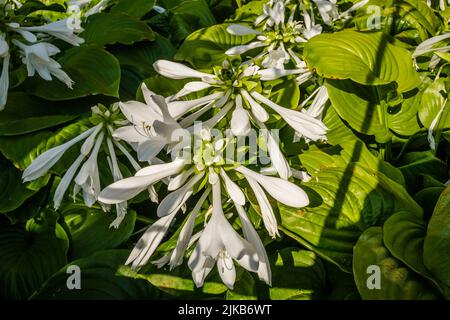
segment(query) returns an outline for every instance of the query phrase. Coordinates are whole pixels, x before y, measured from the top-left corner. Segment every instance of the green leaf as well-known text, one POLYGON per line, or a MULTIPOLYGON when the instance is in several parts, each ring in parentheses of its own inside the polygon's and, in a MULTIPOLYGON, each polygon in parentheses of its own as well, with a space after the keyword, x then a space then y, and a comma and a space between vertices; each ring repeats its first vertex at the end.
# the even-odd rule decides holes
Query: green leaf
POLYGON ((228 290, 226 294, 226 300, 257 300, 257 290, 255 280, 251 274, 251 273, 242 268, 238 267, 237 272, 236 279, 233 290, 228 290))
POLYGON ((349 80, 327 80, 326 86, 332 105, 341 118, 345 120, 353 129, 367 135, 375 135, 377 142, 383 143, 390 140, 393 132, 398 134, 407 136, 412 135, 420 130, 416 117, 420 100, 416 95, 406 98, 403 103, 396 106, 389 106, 385 100, 386 96, 383 92, 382 88, 373 86, 363 86, 349 80))
POLYGON ((366 230, 361 236, 354 249, 353 266, 355 281, 362 298, 372 300, 419 300, 438 299, 439 297, 430 287, 424 279, 410 270, 398 260, 394 258, 383 244, 383 233, 381 227, 373 227, 366 230), (374 284, 374 278, 379 274, 367 268, 371 266, 379 267, 380 271, 380 289, 374 288, 370 289, 368 284, 374 284))
POLYGON ((82 205, 73 204, 63 209, 62 213, 66 225, 71 236, 71 241, 70 256, 72 260, 89 256, 97 251, 116 248, 127 240, 133 231, 136 218, 136 214, 133 210, 129 210, 124 219, 121 223, 118 229, 109 226, 116 217, 115 212, 104 212, 100 209, 86 207, 82 205))
POLYGON ((269 288, 270 294, 270 298, 274 300, 306 300, 319 299, 323 298, 325 287, 325 269, 320 259, 313 252, 294 248, 285 248, 277 252, 272 266, 273 280, 272 288, 269 288))
POLYGON ((324 109, 323 123, 325 124, 328 129, 326 136, 327 136, 327 142, 332 145, 338 144, 344 141, 351 141, 357 139, 357 138, 353 132, 342 120, 339 116, 335 109, 330 105, 324 109))
MULTIPOLYGON (((418 115, 421 122, 426 128, 429 128, 447 99, 446 86, 445 87, 446 78, 439 78, 433 82, 424 90, 418 112, 418 115)), ((443 112, 440 118, 438 125, 435 129, 440 128, 450 128, 450 112, 443 112)))
POLYGON ((99 300, 150 299, 157 299, 161 293, 146 281, 138 279, 131 279, 122 276, 116 272, 124 262, 129 252, 126 250, 108 250, 97 252, 89 257, 76 260, 65 266, 50 278, 32 298, 36 300, 69 299, 99 300), (67 284, 68 277, 71 275, 66 272, 68 267, 73 265, 79 267, 81 272, 81 289, 68 289, 67 284))
POLYGON ((401 261, 416 272, 426 277, 430 276, 423 263, 423 245, 426 232, 426 224, 420 216, 404 211, 393 214, 390 218, 388 218, 383 226, 383 240, 384 244, 389 250, 393 256, 401 261))
POLYGON ((4 213, 12 211, 16 209, 22 205, 25 201, 36 193, 36 191, 31 190, 26 187, 26 184, 23 184, 21 178, 22 174, 9 163, 0 159, 0 164, 2 168, 0 172, 0 213, 4 213))
MULTIPOLYGON (((31 162, 41 154, 49 149, 62 144, 74 138, 92 126, 88 118, 84 118, 63 128, 56 133, 52 133, 48 131, 41 131, 37 133, 11 137, 0 137, 0 152, 4 154, 4 156, 14 163, 15 166, 21 170, 23 170, 32 163, 31 162)), ((67 150, 62 159, 49 171, 59 173, 65 171, 73 161, 75 157, 79 154, 79 149, 74 152, 70 152, 76 147, 67 150)))
POLYGON ((95 45, 84 45, 86 46, 75 47, 67 51, 58 61, 62 65, 62 69, 66 72, 75 83, 72 89, 68 88, 65 84, 55 79, 52 81, 46 81, 37 76, 27 80, 25 84, 27 91, 39 97, 49 100, 69 100, 93 95, 102 94, 108 96, 118 97, 119 84, 120 80, 120 67, 116 58, 105 50, 95 45))
MULTIPOLYGON (((404 187, 390 179, 376 169, 371 170, 357 163, 351 163, 345 166, 333 167, 322 167, 320 171, 310 172, 313 176, 311 181, 301 184, 310 197, 310 205, 304 208, 296 209, 279 205, 281 220, 282 230, 306 247, 316 253, 321 257, 335 264, 345 271, 350 272, 353 248, 360 234, 370 226, 381 225, 394 211, 407 210, 421 215, 421 209, 412 199, 406 191, 404 187)), ((315 158, 321 156, 317 154, 315 158)))
POLYGON ((223 61, 228 57, 225 53, 229 48, 247 43, 255 37, 254 35, 242 36, 236 36, 229 34, 226 30, 229 24, 221 24, 198 30, 188 36, 175 55, 175 59, 188 62, 196 68, 206 70, 215 65, 221 65, 223 61), (195 55, 191 54, 195 51, 195 55))
POLYGON ((85 30, 81 35, 85 40, 87 44, 96 44, 101 46, 119 43, 129 45, 140 41, 147 40, 151 41, 155 39, 154 33, 148 25, 134 17, 120 13, 98 13, 89 17, 85 26, 85 30))
POLYGON ((428 226, 424 244, 424 264, 434 277, 440 283, 443 288, 446 298, 450 298, 450 263, 449 265, 450 258, 450 186, 448 186, 441 195, 436 206, 428 226))
POLYGON ((399 169, 401 170, 407 183, 408 189, 412 192, 418 191, 421 187, 422 174, 426 174, 435 178, 442 182, 448 181, 448 169, 445 162, 433 155, 432 151, 418 151, 416 152, 412 152, 406 153, 402 156, 397 164, 399 169))
POLYGON ((10 92, 6 108, 0 114, 0 136, 6 136, 24 134, 48 128, 68 122, 78 117, 80 113, 87 110, 86 106, 71 102, 62 104, 58 102, 53 102, 46 100, 40 99, 31 95, 21 92, 10 92))
POLYGON ((390 43, 388 37, 380 32, 363 33, 351 30, 346 30, 330 34, 322 34, 314 37, 305 44, 304 53, 304 58, 310 68, 315 70, 319 75, 329 79, 350 79, 358 83, 365 85, 377 85, 388 84, 392 82, 396 82, 398 86, 398 91, 403 92, 411 90, 420 85, 420 79, 413 66, 411 54, 406 50, 390 43))
POLYGON ((203 0, 190 0, 188 1, 182 1, 176 6, 170 9, 170 31, 173 42, 178 42, 184 39, 196 30, 214 25, 216 21, 207 3, 203 0))
POLYGON ((67 263, 66 256, 69 244, 68 238, 63 229, 59 224, 55 223, 56 218, 49 213, 45 213, 42 218, 36 218, 27 222, 26 227, 18 225, 0 227, 0 259, 2 262, 0 265, 0 297, 3 299, 27 299, 34 291, 38 289, 45 280, 67 263))
POLYGON ((110 10, 111 13, 124 13, 135 17, 140 18, 150 12, 155 4, 156 0, 115 0, 115 4, 110 10))
POLYGON ((153 69, 153 63, 159 59, 166 59, 171 60, 175 54, 176 50, 168 39, 156 33, 155 34, 155 41, 138 43, 133 45, 133 50, 131 50, 127 47, 116 47, 111 49, 111 51, 118 60, 122 66, 130 67, 145 78, 147 78, 157 73, 153 69))

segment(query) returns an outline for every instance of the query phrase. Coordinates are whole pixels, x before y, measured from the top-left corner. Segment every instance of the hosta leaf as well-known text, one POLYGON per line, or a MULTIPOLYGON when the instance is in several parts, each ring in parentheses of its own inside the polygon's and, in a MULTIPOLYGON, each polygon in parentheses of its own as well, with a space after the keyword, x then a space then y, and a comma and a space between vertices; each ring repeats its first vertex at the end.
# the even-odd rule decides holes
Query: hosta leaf
POLYGON ((304 57, 309 67, 325 78, 334 79, 350 79, 358 83, 366 85, 377 85, 388 84, 395 81, 398 85, 398 91, 403 92, 413 89, 420 84, 420 80, 413 66, 411 55, 407 50, 396 46, 390 43, 388 38, 383 33, 379 32, 364 33, 351 30, 344 30, 344 31, 328 34, 322 34, 314 37, 305 44, 304 53, 304 57))
POLYGON ((67 206, 62 212, 65 223, 71 236, 71 246, 69 254, 72 259, 77 259, 88 256, 97 251, 115 248, 127 240, 133 231, 136 218, 136 214, 133 210, 129 210, 124 219, 121 223, 118 229, 110 226, 116 216, 115 212, 104 212, 100 209, 92 208, 88 208, 81 205, 76 204, 67 206))
POLYGON ((21 205, 29 198, 37 192, 27 188, 25 184, 22 183, 21 172, 16 169, 7 161, 0 158, 0 165, 2 169, 0 172, 0 213, 4 213, 12 211, 16 209, 21 205))
POLYGON ((110 13, 123 13, 140 18, 150 12, 155 4, 156 0, 115 0, 115 5, 111 8, 110 13))
POLYGON ((344 141, 351 141, 357 139, 357 138, 349 127, 347 127, 337 113, 335 109, 330 105, 325 108, 323 120, 324 123, 328 129, 326 134, 328 143, 334 145, 338 144, 344 141))
POLYGON ((32 299, 39 300, 59 299, 110 300, 137 299, 158 299, 160 292, 156 288, 144 280, 127 278, 117 274, 117 270, 124 262, 129 252, 126 250, 108 250, 98 252, 86 258, 79 259, 72 262, 61 269, 48 280, 37 293, 32 296, 32 299), (81 289, 68 289, 67 284, 68 277, 71 275, 67 273, 69 265, 79 266, 81 273, 81 289))
POLYGON ((385 142, 391 139, 392 132, 402 135, 411 135, 420 130, 416 117, 420 100, 416 95, 406 98, 401 105, 391 107, 379 98, 383 98, 381 88, 374 86, 363 86, 349 80, 327 80, 327 88, 331 103, 341 118, 345 120, 355 130, 367 135, 375 135, 378 142, 385 142))
POLYGON ((0 114, 0 136, 6 136, 23 134, 48 128, 68 122, 78 117, 80 113, 88 109, 81 104, 67 103, 62 104, 41 99, 22 92, 11 92, 8 97, 8 102, 6 108, 0 114))
POLYGON ((66 72, 75 83, 72 89, 68 88, 65 84, 55 79, 52 81, 46 81, 37 76, 27 80, 25 86, 29 92, 39 97, 49 100, 67 100, 100 94, 110 96, 117 97, 119 88, 120 76, 120 67, 116 58, 112 55, 98 46, 94 45, 85 45, 67 50, 64 55, 57 61, 62 65, 62 69, 66 72))
POLYGON ((91 44, 106 45, 120 43, 129 45, 139 41, 148 40, 152 41, 155 37, 153 32, 147 24, 133 17, 126 14, 116 13, 99 13, 89 17, 86 23, 85 31, 80 35, 85 39, 86 43, 91 44))
POLYGON ((197 29, 208 27, 216 23, 214 16, 205 0, 190 0, 188 1, 182 1, 176 6, 170 9, 171 18, 170 19, 170 29, 171 37, 175 43, 184 39, 197 29))
POLYGON ((3 299, 27 299, 34 291, 38 289, 45 280, 67 263, 66 256, 69 244, 69 241, 63 229, 59 224, 55 224, 55 218, 49 214, 43 214, 43 218, 37 219, 29 220, 25 227, 20 225, 1 227, 0 236, 0 258, 2 262, 0 265, 0 297, 3 299))
POLYGON ((385 299, 394 300, 407 300, 438 299, 439 295, 434 292, 427 283, 425 279, 421 277, 409 269, 403 264, 392 256, 383 244, 383 233, 381 227, 373 227, 366 230, 361 236, 354 249, 353 266, 355 281, 362 298, 372 300, 381 300, 385 299), (380 267, 380 289, 374 288, 370 289, 368 284, 373 284, 372 279, 369 279, 370 276, 376 277, 378 275, 369 269, 370 266, 380 267))
MULTIPOLYGON (((62 144, 74 138, 92 126, 92 125, 88 119, 85 118, 67 126, 55 133, 47 131, 41 131, 35 134, 29 134, 12 137, 0 137, 0 150, 4 155, 7 158, 13 162, 15 166, 21 170, 23 170, 32 163, 33 160, 41 154, 49 149, 62 144)), ((80 154, 78 150, 74 151, 75 146, 67 151, 58 163, 51 170, 51 172, 61 172, 69 167, 75 155, 80 154)))
POLYGON ((138 273, 132 271, 128 266, 120 268, 119 274, 137 279, 144 279, 168 295, 180 299, 195 299, 218 298, 224 295, 228 289, 222 282, 217 272, 215 267, 207 277, 202 288, 197 288, 192 279, 192 274, 185 264, 170 271, 168 267, 158 269, 157 267, 149 263, 138 273))
POLYGON ((279 204, 282 227, 291 236, 305 246, 327 260, 336 264, 344 271, 350 272, 353 248, 360 234, 370 226, 380 225, 394 212, 401 210, 407 210, 421 214, 421 208, 415 203, 402 186, 377 171, 373 171, 359 164, 351 163, 344 167, 323 167, 319 172, 312 172, 313 178, 310 182, 301 185, 307 190, 311 202, 309 206, 301 209, 293 209, 279 204))
POLYGON ((410 152, 403 155, 400 159, 397 165, 402 172, 407 182, 408 190, 415 192, 419 190, 421 186, 422 175, 425 174, 432 176, 442 182, 446 182, 448 179, 448 169, 443 161, 437 157, 430 151, 418 151, 416 152, 410 152))
POLYGON ((306 300, 319 299, 323 298, 325 286, 325 270, 321 260, 316 254, 310 251, 293 248, 284 248, 276 253, 273 260, 272 269, 273 283, 271 288, 269 288, 270 294, 270 298, 274 300, 306 300))
POLYGON ((233 290, 228 289, 226 296, 226 300, 257 300, 257 290, 255 280, 251 274, 251 273, 242 268, 238 268, 236 273, 236 279, 233 290))
POLYGON ((448 299, 450 296, 450 266, 448 262, 450 261, 450 186, 448 186, 441 195, 436 206, 428 226, 424 244, 424 264, 434 277, 440 283, 444 290, 444 294, 448 299))
POLYGON ((197 69, 208 69, 215 65, 221 65, 224 59, 226 59, 225 51, 232 47, 248 43, 250 40, 254 39, 255 35, 241 36, 235 36, 230 34, 225 30, 230 24, 221 24, 198 30, 188 36, 175 56, 176 60, 182 60, 188 62, 197 69), (191 54, 195 51, 195 55, 191 54))
MULTIPOLYGON (((420 103, 418 115, 421 122, 426 128, 429 128, 439 112, 447 98, 445 82, 447 80, 444 78, 440 78, 431 83, 423 92, 422 98, 420 103)), ((450 112, 446 111, 441 114, 438 126, 435 127, 435 129, 440 128, 450 128, 450 112)), ((445 108, 448 109, 448 106, 445 108)))

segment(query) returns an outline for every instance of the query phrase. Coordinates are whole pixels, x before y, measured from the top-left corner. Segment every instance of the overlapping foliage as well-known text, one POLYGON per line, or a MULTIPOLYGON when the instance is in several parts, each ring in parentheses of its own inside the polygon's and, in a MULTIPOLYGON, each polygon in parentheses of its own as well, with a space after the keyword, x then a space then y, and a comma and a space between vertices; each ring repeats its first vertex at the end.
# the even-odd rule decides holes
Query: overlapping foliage
MULTIPOLYGON (((123 299, 163 298, 274 299, 441 299, 450 297, 450 179, 450 112, 447 104, 450 66, 448 27, 450 8, 444 1, 364 1, 364 6, 344 12, 360 1, 330 1, 338 11, 321 11, 320 1, 294 0, 286 2, 303 31, 314 32, 301 41, 288 44, 302 64, 290 55, 279 69, 297 71, 266 79, 257 85, 260 93, 281 107, 308 114, 316 89, 325 90, 328 98, 316 116, 327 127, 326 140, 302 138, 280 115, 272 113, 263 126, 280 129, 280 147, 290 168, 297 172, 307 172, 311 178, 302 181, 297 177, 288 180, 304 189, 309 199, 309 206, 293 208, 268 197, 278 223, 279 237, 270 237, 264 226, 260 203, 251 188, 238 173, 232 176, 248 199, 246 211, 265 247, 272 272, 272 283, 269 287, 254 274, 238 266, 233 289, 222 284, 220 273, 213 269, 201 288, 197 287, 186 264, 173 268, 159 268, 150 261, 138 271, 124 265, 131 250, 146 229, 158 219, 156 206, 145 192, 128 201, 128 212, 118 221, 120 207, 106 212, 99 202, 89 207, 81 196, 65 197, 55 207, 53 199, 66 172, 79 156, 79 146, 68 149, 51 169, 37 179, 22 183, 23 171, 44 152, 71 140, 99 123, 98 116, 114 125, 125 119, 107 107, 119 101, 144 100, 141 84, 163 97, 173 97, 188 81, 162 77, 153 66, 157 60, 176 61, 207 74, 212 74, 227 61, 236 66, 259 55, 266 47, 252 47, 241 53, 241 47, 258 40, 262 28, 254 25, 254 21, 263 14, 268 1, 200 0, 109 0, 93 15, 84 14, 104 1, 95 1, 80 12, 83 43, 73 47, 57 38, 48 39, 62 50, 54 57, 73 82, 72 88, 57 80, 47 81, 37 75, 29 77, 16 49, 11 49, 7 103, 0 116, 0 297, 10 299, 108 298, 123 299), (66 268, 75 264, 82 269, 82 290, 68 290, 66 268), (381 289, 371 290, 367 287, 368 267, 378 265, 381 271, 381 289), (257 29, 258 33, 233 34, 233 24, 257 29), (92 117, 90 110, 95 104, 100 106, 92 117)), ((39 24, 68 18, 67 5, 64 1, 39 1, 31 0, 16 9, 14 19, 39 24)), ((98 175, 103 189, 118 179, 111 168, 111 149, 104 143, 98 150, 98 175)), ((172 253, 186 220, 184 215, 169 226, 172 232, 155 251, 155 259, 172 253)), ((117 153, 117 164, 123 177, 131 177, 139 169, 127 158, 128 146, 117 153)), ((223 208, 235 230, 241 230, 244 224, 226 203, 223 208)), ((193 228, 199 230, 207 218, 209 205, 203 205, 193 228)), ((157 183, 152 191, 163 197, 167 192, 163 183, 157 183)), ((203 97, 200 91, 187 95, 190 100, 203 97)), ((224 129, 230 116, 218 124, 224 129)), ((251 92, 253 82, 242 85, 251 92)), ((188 201, 188 214, 196 202, 188 201)), ((5 25, 0 20, 0 36, 5 25)), ((138 161, 143 168, 147 161, 138 161)))

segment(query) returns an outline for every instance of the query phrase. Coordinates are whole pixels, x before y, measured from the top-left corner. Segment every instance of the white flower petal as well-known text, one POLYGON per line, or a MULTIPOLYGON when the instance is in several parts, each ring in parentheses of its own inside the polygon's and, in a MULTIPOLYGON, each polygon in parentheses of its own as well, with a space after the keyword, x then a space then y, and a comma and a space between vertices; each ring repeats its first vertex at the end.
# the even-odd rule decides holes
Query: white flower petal
POLYGON ((161 202, 157 209, 157 213, 158 217, 160 217, 168 215, 175 211, 178 211, 181 207, 193 193, 193 189, 194 185, 202 179, 205 173, 200 173, 191 178, 185 185, 175 191, 172 192, 165 197, 161 202))
POLYGON ((67 150, 74 145, 80 141, 88 137, 95 129, 94 127, 87 130, 81 134, 69 141, 59 146, 50 149, 46 151, 40 155, 25 169, 23 173, 22 178, 24 182, 31 181, 37 179, 42 176, 52 167, 56 164, 67 150))
POLYGON ((233 24, 227 27, 227 32, 233 35, 259 35, 263 34, 261 32, 245 26, 237 24, 233 24))
POLYGON ((279 234, 277 227, 277 222, 273 210, 269 201, 266 195, 260 185, 253 179, 249 177, 246 177, 247 180, 256 197, 261 213, 262 218, 266 229, 271 237, 274 238, 279 234))
POLYGON ((200 91, 204 90, 211 87, 211 84, 199 81, 194 81, 186 84, 181 91, 180 91, 171 99, 176 100, 189 94, 200 91))
POLYGON ((236 203, 243 206, 246 202, 246 199, 244 194, 237 184, 230 179, 223 168, 220 168, 220 175, 222 178, 225 184, 226 189, 231 199, 236 203))
POLYGON ((177 212, 173 212, 172 214, 161 218, 151 225, 139 240, 130 254, 125 264, 127 265, 132 263, 132 269, 135 270, 142 266, 146 264, 162 240, 164 236, 167 232, 177 212))
POLYGON ((243 174, 248 178, 254 179, 256 181, 275 199, 280 202, 288 206, 298 208, 307 206, 309 203, 309 199, 306 193, 299 187, 289 181, 278 178, 266 176, 260 174, 253 171, 242 166, 238 166, 235 170, 243 174))
POLYGON ((60 205, 65 194, 77 170, 81 164, 85 157, 85 155, 81 154, 71 165, 62 178, 55 191, 53 199, 54 205, 55 210, 59 209, 60 205))
POLYGON ((170 180, 170 182, 168 186, 168 191, 172 191, 176 190, 182 186, 183 185, 184 185, 187 180, 194 172, 194 167, 192 167, 185 171, 184 171, 170 180))
POLYGON ((99 201, 106 204, 116 204, 130 199, 137 195, 151 185, 165 178, 181 171, 184 165, 184 161, 178 159, 169 163, 152 165, 137 172, 135 176, 115 182, 104 189, 100 194, 98 198, 99 201))
POLYGON ((223 255, 219 255, 219 257, 217 260, 217 266, 219 274, 223 282, 229 289, 233 290, 234 285, 236 278, 236 272, 232 258, 228 255, 222 254, 223 255))
POLYGON ((270 286, 272 281, 271 276, 271 272, 270 263, 264 245, 261 240, 258 234, 254 228, 245 211, 243 207, 239 204, 235 203, 236 208, 242 224, 242 229, 245 237, 255 248, 257 252, 259 258, 259 262, 258 275, 260 279, 264 281, 270 286))
POLYGON ((269 115, 265 109, 258 103, 253 99, 247 91, 243 90, 241 90, 241 94, 243 97, 249 104, 251 108, 252 112, 256 119, 263 123, 267 121, 269 119, 269 115))
POLYGON ((249 43, 251 44, 243 45, 239 45, 231 48, 226 51, 225 54, 230 56, 243 54, 244 53, 250 50, 257 48, 266 46, 266 43, 261 41, 257 41, 253 42, 249 43))
POLYGON ((251 129, 251 125, 249 117, 247 111, 241 107, 242 108, 237 108, 233 111, 230 125, 233 135, 238 136, 247 136, 249 133, 251 129))
POLYGON ((168 104, 169 111, 171 115, 174 119, 178 119, 184 115, 188 112, 196 108, 204 105, 212 101, 214 101, 224 96, 224 92, 216 92, 211 94, 204 97, 192 100, 184 101, 173 101, 168 104))
POLYGON ((157 72, 165 77, 173 79, 199 78, 206 77, 210 77, 214 78, 216 76, 197 71, 182 64, 166 60, 159 60, 154 63, 153 67, 157 72))
POLYGON ((0 110, 1 112, 4 108, 7 102, 8 93, 9 85, 9 67, 10 55, 6 54, 3 60, 2 70, 0 78, 0 110))

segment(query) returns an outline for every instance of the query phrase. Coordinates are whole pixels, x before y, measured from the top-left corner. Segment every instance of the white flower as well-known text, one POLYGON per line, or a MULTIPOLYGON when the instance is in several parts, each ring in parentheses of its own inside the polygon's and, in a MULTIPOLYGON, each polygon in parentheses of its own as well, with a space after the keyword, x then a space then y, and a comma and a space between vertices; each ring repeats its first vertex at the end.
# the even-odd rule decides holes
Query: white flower
POLYGON ((303 15, 304 23, 305 27, 302 31, 302 35, 308 40, 319 34, 321 34, 323 29, 321 25, 315 23, 315 19, 313 9, 311 6, 311 14, 310 16, 302 2, 301 4, 303 15))
MULTIPOLYGON (((86 205, 90 207, 96 202, 101 189, 98 164, 100 149, 105 143, 109 154, 106 158, 114 181, 122 180, 123 179, 114 147, 118 148, 136 170, 141 168, 121 143, 110 138, 114 130, 112 125, 119 125, 124 122, 118 113, 119 111, 117 105, 113 105, 109 110, 102 106, 92 108, 93 115, 91 120, 97 122, 98 124, 61 145, 52 148, 39 155, 24 171, 22 176, 23 182, 32 181, 41 177, 47 173, 61 158, 65 152, 76 144, 84 140, 80 148, 80 154, 70 166, 63 176, 55 191, 53 199, 55 209, 59 208, 64 197, 72 181, 75 183, 73 192, 74 198, 79 191, 83 190, 83 198, 86 205)), ((116 204, 117 217, 110 226, 118 228, 127 211, 127 204, 124 200, 116 204)), ((101 202, 103 209, 107 209, 101 202)))
POLYGON ((142 161, 150 161, 155 158, 165 146, 171 147, 175 144, 179 142, 179 135, 183 133, 181 126, 170 115, 168 107, 163 97, 159 96, 152 92, 143 84, 141 87, 146 104, 137 101, 121 102, 119 104, 121 111, 131 124, 118 128, 114 133, 114 137, 121 139, 135 146, 138 154, 138 159, 142 161))
POLYGON ((108 6, 109 0, 101 0, 94 6, 84 13, 84 16, 87 17, 99 13, 105 9, 108 6))
POLYGON ((211 187, 213 191, 212 216, 202 233, 188 263, 193 272, 193 279, 199 287, 213 266, 217 264, 223 281, 228 287, 233 287, 235 274, 233 259, 249 270, 258 273, 261 279, 270 283, 270 269, 264 248, 255 231, 240 207, 246 204, 246 197, 236 182, 229 177, 229 173, 234 170, 244 175, 254 191, 258 200, 264 222, 272 237, 278 234, 276 219, 264 190, 276 200, 289 206, 300 207, 309 203, 306 193, 300 188, 289 181, 274 177, 267 177, 235 164, 227 164, 221 156, 227 145, 225 140, 212 141, 212 136, 207 128, 195 132, 201 139, 200 143, 194 144, 197 148, 193 151, 191 161, 177 159, 171 163, 151 165, 137 172, 135 176, 118 181, 107 187, 100 194, 99 201, 108 204, 118 203, 131 199, 150 185, 166 177, 171 177, 168 187, 171 192, 161 202, 156 212, 160 219, 150 227, 136 245, 127 261, 135 269, 147 263, 155 251, 176 215, 184 206, 195 190, 201 186, 206 189, 183 226, 175 249, 153 263, 159 266, 169 263, 172 268, 179 265, 188 246, 193 243, 191 237, 196 219, 202 205, 206 200, 211 187), (221 183, 225 186, 224 193, 232 200, 236 207, 243 225, 244 234, 248 241, 239 236, 229 224, 223 213, 221 183), (237 247, 241 252, 238 256, 237 247))
POLYGON ((21 27, 22 30, 34 32, 45 33, 75 46, 79 46, 80 44, 84 43, 84 39, 81 38, 73 32, 82 32, 83 28, 75 29, 69 25, 69 19, 64 19, 41 26, 21 27))
POLYGON ((43 42, 28 46, 14 39, 13 43, 23 50, 24 57, 22 61, 27 66, 28 76, 34 76, 36 72, 45 80, 50 81, 52 80, 52 75, 54 76, 64 83, 71 89, 74 82, 73 82, 65 72, 61 70, 61 65, 50 57, 57 54, 61 51, 57 47, 51 44, 43 42))
POLYGON ((0 77, 0 111, 4 109, 7 101, 9 85, 9 63, 10 59, 9 48, 8 44, 5 40, 3 35, 0 34, 0 60, 2 63, 2 69, 0 77))
POLYGON ((307 114, 282 107, 273 102, 266 98, 262 95, 257 92, 252 92, 251 95, 257 100, 273 109, 276 112, 299 134, 313 141, 326 140, 326 136, 327 128, 323 122, 307 114))
POLYGON ((19 33, 25 40, 31 43, 35 43, 37 41, 37 37, 32 33, 23 29, 18 23, 13 22, 11 23, 7 23, 8 28, 15 32, 19 33))
POLYGON ((441 52, 441 51, 445 52, 450 50, 450 46, 434 47, 436 44, 440 42, 449 38, 450 38, 450 33, 444 33, 444 34, 430 38, 424 41, 418 45, 412 55, 414 59, 415 58, 421 55, 431 52, 437 52, 437 51, 441 52))
POLYGON ((233 290, 236 274, 234 261, 247 270, 253 272, 258 272, 259 266, 259 262, 258 255, 254 246, 242 237, 234 230, 225 217, 222 208, 221 190, 220 183, 217 182, 212 185, 213 203, 213 210, 212 215, 205 228, 188 262, 189 267, 192 271, 193 279, 198 288, 202 286, 206 277, 212 269, 214 261, 216 262, 219 275, 226 286, 233 290))
POLYGON ((431 150, 436 150, 436 143, 433 134, 435 128, 439 122, 439 120, 444 110, 447 105, 447 98, 443 103, 443 104, 435 117, 430 125, 429 130, 428 128, 428 133, 427 137, 430 145, 431 150))
MULTIPOLYGON (((248 92, 246 87, 239 84, 249 81, 259 81, 259 78, 268 79, 274 79, 291 74, 298 74, 303 72, 310 77, 312 73, 303 69, 290 70, 270 69, 260 70, 258 66, 248 65, 241 65, 236 70, 229 65, 226 69, 232 72, 227 72, 228 78, 198 72, 181 64, 164 60, 158 60, 155 64, 155 68, 160 74, 178 79, 197 77, 207 86, 195 86, 189 85, 198 81, 190 82, 178 93, 173 97, 179 97, 192 92, 207 90, 211 87, 215 89, 214 92, 198 99, 183 101, 170 101, 168 107, 172 116, 180 116, 204 106, 210 108, 214 107, 219 108, 225 106, 212 122, 206 122, 209 127, 218 122, 216 118, 223 117, 230 105, 226 104, 231 96, 231 92, 235 93, 234 105, 236 114, 232 118, 231 127, 233 134, 242 135, 247 133, 250 127, 250 118, 253 117, 262 123, 268 120, 269 116, 267 112, 256 100, 261 102, 271 108, 285 119, 287 123, 304 136, 313 141, 325 140, 326 126, 320 121, 306 114, 279 106, 255 91, 248 92), (249 111, 242 108, 242 100, 250 106, 249 111)), ((203 112, 195 115, 199 117, 205 110, 199 109, 203 112)))
POLYGON ((320 14, 324 23, 328 25, 331 25, 333 21, 340 19, 347 19, 350 17, 350 13, 357 10, 367 4, 370 0, 363 0, 356 3, 351 7, 343 13, 339 13, 337 2, 337 0, 313 0, 317 6, 320 14))

